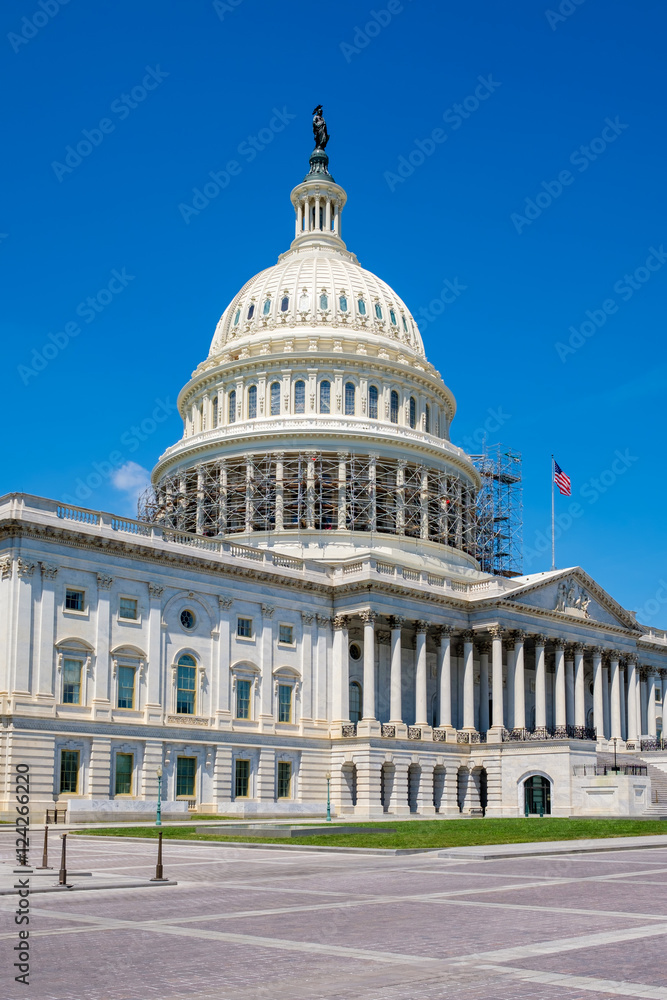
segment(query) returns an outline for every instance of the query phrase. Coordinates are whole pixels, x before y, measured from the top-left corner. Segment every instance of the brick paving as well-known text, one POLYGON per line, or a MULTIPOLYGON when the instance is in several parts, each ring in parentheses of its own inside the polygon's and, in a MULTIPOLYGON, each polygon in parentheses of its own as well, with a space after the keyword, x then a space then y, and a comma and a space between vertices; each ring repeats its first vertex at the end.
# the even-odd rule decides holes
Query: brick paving
MULTIPOLYGON (((32 1000, 371 1000, 609 1000, 627 997, 667 1000, 667 849, 621 851, 602 854, 483 861, 442 859, 434 855, 374 856, 245 850, 221 845, 165 842, 165 873, 180 883, 175 887, 33 895, 31 902, 31 987, 14 984, 15 898, 0 896, 0 998, 28 997, 32 1000)), ((149 877, 155 860, 155 843, 72 837, 69 855, 76 868, 126 878, 149 877)), ((0 861, 11 860, 10 834, 0 832, 0 861)))

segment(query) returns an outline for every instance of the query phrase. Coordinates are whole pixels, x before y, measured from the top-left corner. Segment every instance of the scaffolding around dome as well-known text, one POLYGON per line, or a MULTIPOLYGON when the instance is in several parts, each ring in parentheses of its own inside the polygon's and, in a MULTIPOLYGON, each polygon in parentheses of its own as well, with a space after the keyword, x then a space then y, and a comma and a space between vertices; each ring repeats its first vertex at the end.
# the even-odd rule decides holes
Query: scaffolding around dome
POLYGON ((484 449, 483 453, 470 456, 482 479, 482 484, 476 499, 477 531, 477 556, 482 570, 497 576, 512 577, 520 576, 522 572, 522 465, 521 454, 507 449, 499 444, 484 449))

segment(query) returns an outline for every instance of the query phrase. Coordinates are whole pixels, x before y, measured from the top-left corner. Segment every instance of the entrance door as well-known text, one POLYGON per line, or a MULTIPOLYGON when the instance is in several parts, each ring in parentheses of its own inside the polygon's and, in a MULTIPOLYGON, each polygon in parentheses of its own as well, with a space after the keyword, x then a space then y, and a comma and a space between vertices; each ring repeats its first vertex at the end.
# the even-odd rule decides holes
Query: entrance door
POLYGON ((551 806, 550 781, 543 776, 536 775, 527 779, 524 784, 525 800, 525 810, 527 814, 534 815, 549 815, 551 811, 551 806))

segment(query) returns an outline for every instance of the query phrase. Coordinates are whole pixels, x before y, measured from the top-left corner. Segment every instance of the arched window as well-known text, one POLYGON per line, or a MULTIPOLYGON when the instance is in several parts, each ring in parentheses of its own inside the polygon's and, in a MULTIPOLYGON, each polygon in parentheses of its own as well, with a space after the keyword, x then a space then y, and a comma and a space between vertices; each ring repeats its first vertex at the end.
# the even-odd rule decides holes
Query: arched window
POLYGON ((348 301, 345 295, 340 295, 339 300, 339 307, 341 312, 347 312, 348 308, 348 301))
POLYGON ((328 310, 328 296, 324 293, 320 295, 320 310, 328 310))
POLYGON ((378 419, 378 390, 376 386, 370 385, 368 392, 368 415, 370 419, 378 419))
POLYGON ((271 302, 270 298, 267 298, 264 303, 263 308, 263 315, 265 316, 269 314, 271 306, 271 302))
POLYGON ((392 390, 390 398, 390 419, 393 424, 398 424, 399 414, 399 396, 397 390, 392 390))
POLYGON ((299 380, 295 383, 294 390, 294 412, 298 414, 303 414, 305 411, 305 383, 303 380, 299 380))
POLYGON ((255 419, 257 416, 257 386, 253 385, 248 389, 248 419, 255 419))
POLYGON ((229 394, 228 401, 228 421, 230 424, 235 422, 236 418, 236 390, 231 390, 229 394))
POLYGON ((355 387, 353 383, 349 382, 345 384, 345 410, 344 408, 345 415, 355 415, 355 387))
POLYGON ((410 397, 409 404, 409 424, 411 428, 415 428, 416 424, 416 402, 414 397, 410 397))
POLYGON ((425 432, 430 433, 431 424, 430 419, 430 408, 429 404, 425 404, 425 432))
POLYGON ((330 413, 330 396, 331 388, 329 380, 323 380, 320 384, 319 412, 326 414, 330 413))
POLYGON ((270 412, 271 416, 275 416, 280 415, 280 382, 275 382, 271 384, 270 391, 270 412))
POLYGON ((407 334, 408 330, 407 323, 404 315, 402 315, 402 321, 403 329, 407 334))
POLYGON ((251 303, 248 310, 247 317, 248 320, 251 320, 254 314, 254 310, 255 308, 254 303, 251 303))
POLYGON ((358 311, 361 316, 366 315, 366 306, 365 302, 363 298, 358 298, 358 311))
POLYGON ((196 662, 192 656, 185 654, 179 658, 177 665, 176 688, 176 710, 177 714, 195 715, 196 681, 196 662))
POLYGON ((390 320, 392 325, 395 326, 397 325, 396 316, 395 312, 392 308, 390 311, 390 320))
POLYGON ((351 722, 356 723, 361 720, 362 695, 361 686, 357 681, 351 681, 349 687, 349 717, 351 722))
POLYGON ((375 313, 376 317, 379 321, 383 319, 382 309, 380 304, 376 302, 375 307, 375 313))
POLYGON ((524 810, 526 815, 549 815, 551 812, 551 783, 547 778, 541 775, 535 775, 528 778, 524 783, 524 810))
POLYGON ((234 326, 238 326, 240 319, 240 317, 241 311, 239 307, 236 311, 234 318, 234 326))
POLYGON ((285 295, 281 300, 281 312, 287 312, 289 308, 289 296, 285 295))
POLYGON ((212 401, 212 426, 216 427, 218 423, 218 399, 216 395, 212 401))

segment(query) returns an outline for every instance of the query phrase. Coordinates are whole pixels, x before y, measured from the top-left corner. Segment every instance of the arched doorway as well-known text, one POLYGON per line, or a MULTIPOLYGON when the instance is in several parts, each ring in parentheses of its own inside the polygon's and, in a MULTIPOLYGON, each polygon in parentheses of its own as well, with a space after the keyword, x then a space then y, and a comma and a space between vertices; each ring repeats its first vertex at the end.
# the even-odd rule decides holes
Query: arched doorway
POLYGON ((445 780, 446 770, 444 766, 439 765, 434 768, 433 781, 433 803, 436 813, 439 813, 442 807, 445 785, 445 780))
POLYGON ((391 763, 386 762, 382 765, 381 772, 381 803, 383 808, 383 812, 388 813, 391 802, 393 790, 395 774, 395 766, 391 763))
POLYGON ((418 812, 418 801, 421 773, 421 769, 418 764, 411 764, 408 770, 408 802, 411 814, 418 812))
POLYGON ((542 775, 533 775, 525 780, 524 785, 524 810, 526 815, 549 815, 551 812, 551 783, 548 778, 542 775))
POLYGON ((342 771, 343 782, 342 785, 343 799, 342 803, 343 807, 352 807, 356 806, 357 800, 357 769, 355 764, 350 763, 343 766, 342 771))

